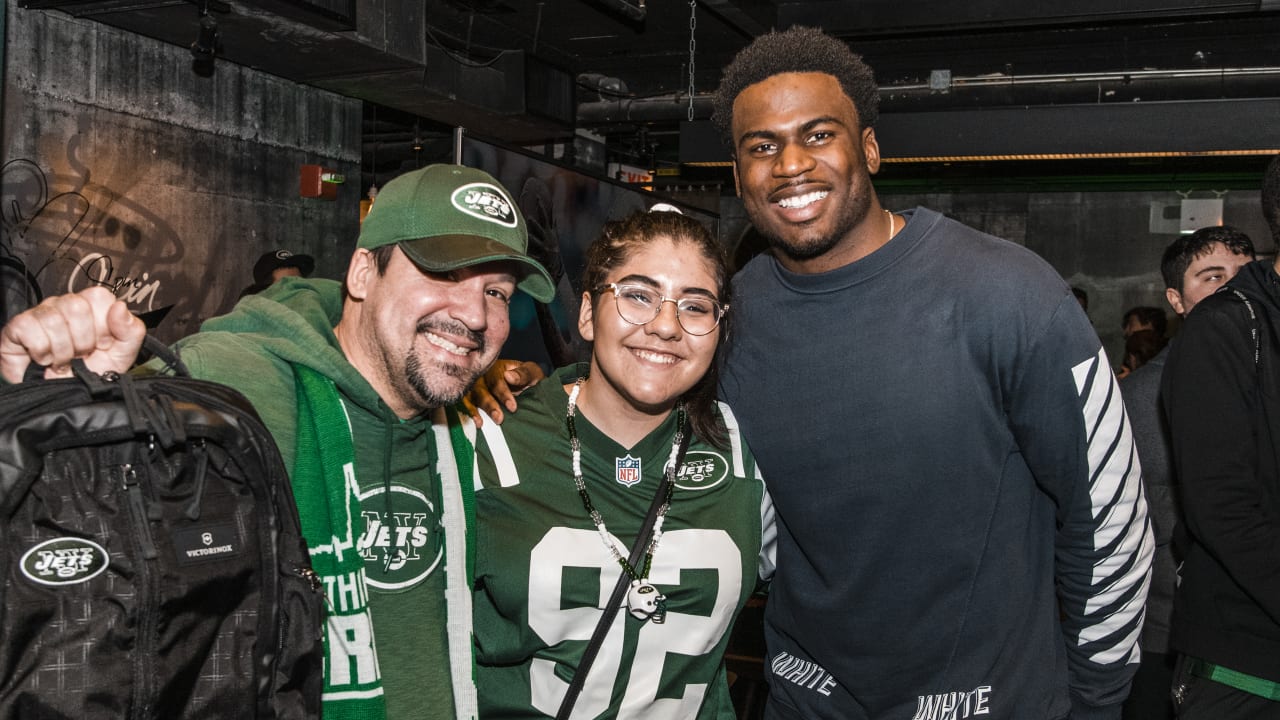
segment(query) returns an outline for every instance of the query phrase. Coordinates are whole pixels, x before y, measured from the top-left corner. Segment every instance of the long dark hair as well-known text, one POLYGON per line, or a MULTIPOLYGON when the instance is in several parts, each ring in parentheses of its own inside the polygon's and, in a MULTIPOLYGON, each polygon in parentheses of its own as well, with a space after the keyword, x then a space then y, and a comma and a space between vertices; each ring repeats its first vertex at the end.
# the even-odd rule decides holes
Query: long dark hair
MULTIPOLYGON (((582 282, 583 289, 591 294, 593 304, 600 294, 595 291, 604 284, 609 273, 626 262, 637 250, 658 239, 666 238, 677 244, 691 245, 710 263, 714 274, 716 296, 723 306, 731 303, 727 251, 700 222, 676 212, 638 211, 622 219, 607 223, 602 230, 601 235, 587 250, 582 282)), ((682 396, 693 432, 704 440, 723 449, 727 441, 726 430, 716 410, 715 403, 718 384, 718 363, 713 359, 709 369, 699 381, 682 396)), ((716 330, 718 347, 728 336, 731 313, 724 313, 716 330)))

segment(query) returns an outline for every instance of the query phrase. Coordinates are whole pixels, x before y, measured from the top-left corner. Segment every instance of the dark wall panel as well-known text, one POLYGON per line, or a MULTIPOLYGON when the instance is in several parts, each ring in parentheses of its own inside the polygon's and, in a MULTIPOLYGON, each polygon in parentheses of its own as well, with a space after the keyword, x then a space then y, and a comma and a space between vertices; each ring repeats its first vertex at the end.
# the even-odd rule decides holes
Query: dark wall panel
POLYGON ((251 281, 252 264, 261 253, 278 246, 317 257, 317 275, 337 277, 345 267, 357 235, 360 188, 343 184, 335 202, 299 198, 299 172, 302 164, 320 164, 359 179, 360 102, 220 61, 211 79, 190 72, 190 54, 179 48, 52 11, 17 10, 10 6, 8 31, 9 71, 5 79, 4 152, 0 184, 0 259, 26 267, 40 294, 49 295, 101 283, 113 288, 136 313, 167 312, 154 332, 169 341, 196 330, 202 320, 230 309, 241 289, 251 281))

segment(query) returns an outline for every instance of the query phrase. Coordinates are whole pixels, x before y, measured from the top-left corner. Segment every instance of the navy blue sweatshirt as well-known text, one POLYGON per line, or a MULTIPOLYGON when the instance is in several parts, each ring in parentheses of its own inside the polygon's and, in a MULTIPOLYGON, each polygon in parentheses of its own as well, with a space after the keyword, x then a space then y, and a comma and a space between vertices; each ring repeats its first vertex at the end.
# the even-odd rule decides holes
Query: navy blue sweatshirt
POLYGON ((726 354, 721 394, 734 407, 774 499, 779 530, 777 569, 766 613, 771 717, 804 719, 996 719, 1117 718, 1139 655, 1137 646, 1153 548, 1137 457, 1115 380, 1095 332, 1067 286, 1051 267, 1026 249, 973 230, 929 210, 915 209, 903 230, 871 255, 825 274, 788 273, 771 256, 758 257, 735 278, 734 336, 726 354))

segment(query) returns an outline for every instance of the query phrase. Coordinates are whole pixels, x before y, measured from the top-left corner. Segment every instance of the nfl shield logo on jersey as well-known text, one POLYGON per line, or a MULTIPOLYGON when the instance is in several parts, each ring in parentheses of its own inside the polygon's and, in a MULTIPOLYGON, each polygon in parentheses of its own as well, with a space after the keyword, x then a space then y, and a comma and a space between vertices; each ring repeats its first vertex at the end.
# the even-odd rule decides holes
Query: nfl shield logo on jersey
POLYGON ((628 454, 625 458, 615 458, 616 478, 617 482, 627 487, 630 487, 640 482, 641 478, 641 460, 633 457, 628 454))

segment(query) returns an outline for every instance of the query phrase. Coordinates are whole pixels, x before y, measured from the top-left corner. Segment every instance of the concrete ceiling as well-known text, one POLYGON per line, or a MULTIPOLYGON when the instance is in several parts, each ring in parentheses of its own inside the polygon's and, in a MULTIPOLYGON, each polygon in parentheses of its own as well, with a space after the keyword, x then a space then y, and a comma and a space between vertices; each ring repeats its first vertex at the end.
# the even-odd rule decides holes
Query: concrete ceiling
MULTIPOLYGON (((886 115, 988 108, 1280 97, 1280 0, 1209 0, 1190 5, 1172 0, 1061 0, 1053 4, 1013 0, 808 0, 287 0, 208 0, 208 10, 219 26, 222 58, 366 100, 366 156, 372 151, 380 168, 447 152, 447 127, 461 124, 474 133, 522 145, 565 141, 578 127, 604 137, 610 152, 639 164, 678 164, 679 129, 688 116, 692 84, 696 121, 709 115, 704 95, 715 88, 722 66, 758 33, 795 24, 818 25, 846 41, 877 70, 886 115)), ((197 37, 200 0, 23 0, 23 8, 61 10, 187 47, 197 37)))

